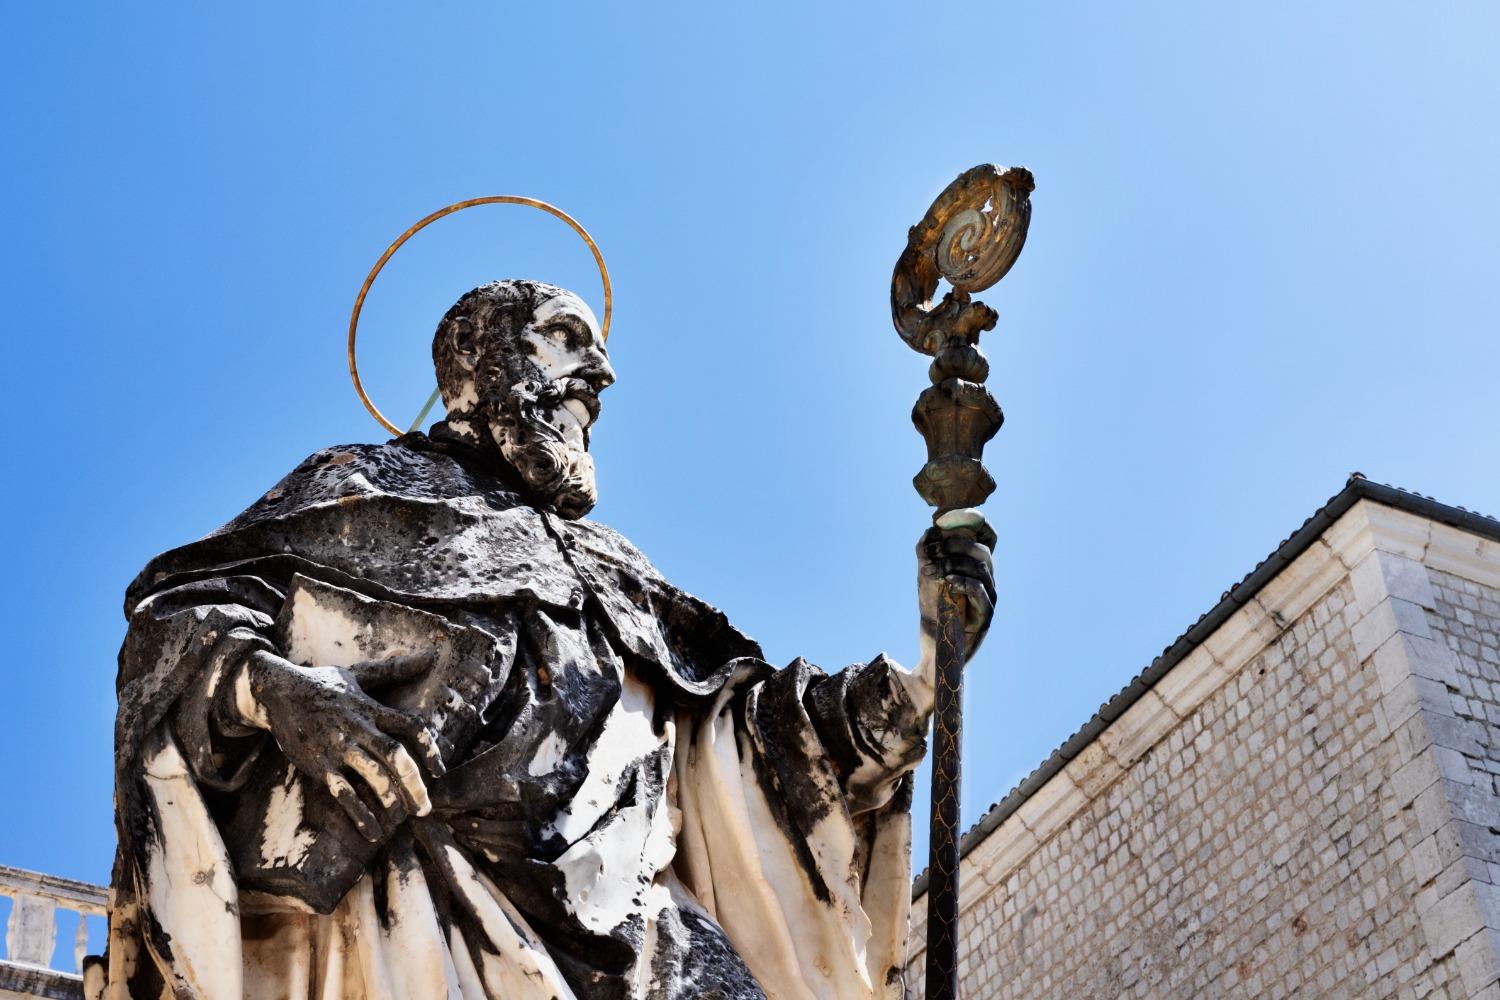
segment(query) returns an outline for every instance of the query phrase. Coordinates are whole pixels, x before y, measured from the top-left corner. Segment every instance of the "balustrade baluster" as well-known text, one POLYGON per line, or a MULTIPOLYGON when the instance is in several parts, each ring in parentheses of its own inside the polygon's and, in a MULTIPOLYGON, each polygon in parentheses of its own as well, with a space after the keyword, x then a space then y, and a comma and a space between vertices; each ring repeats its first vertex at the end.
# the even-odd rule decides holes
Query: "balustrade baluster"
POLYGON ((10 962, 45 967, 50 967, 56 936, 55 906, 54 901, 25 893, 19 893, 13 897, 13 906, 6 935, 7 957, 10 962))
MULTIPOLYGON (((36 872, 0 865, 0 896, 11 899, 11 914, 6 922, 5 953, 0 959, 0 995, 16 995, 16 990, 28 995, 41 988, 38 984, 52 983, 46 989, 56 989, 80 974, 89 943, 89 915, 106 916, 108 899, 105 887, 36 872), (60 959, 58 969, 51 967, 57 942, 56 911, 58 907, 78 914, 78 922, 73 941, 73 971, 64 971, 67 959, 60 959)), ((43 992, 36 995, 65 995, 53 992, 43 992)))
POLYGON ((74 956, 75 972, 82 973, 84 959, 88 952, 89 937, 88 926, 88 914, 80 911, 77 915, 78 921, 74 944, 74 956))

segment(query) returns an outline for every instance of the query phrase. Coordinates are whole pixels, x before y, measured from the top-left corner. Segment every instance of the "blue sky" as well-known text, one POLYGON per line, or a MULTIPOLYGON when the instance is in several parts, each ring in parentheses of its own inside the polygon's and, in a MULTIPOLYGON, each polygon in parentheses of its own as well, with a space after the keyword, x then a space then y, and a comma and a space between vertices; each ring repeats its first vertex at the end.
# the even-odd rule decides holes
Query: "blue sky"
MULTIPOLYGON (((111 731, 123 588, 150 555, 213 530, 319 446, 383 438, 348 388, 341 336, 358 282, 390 239, 434 207, 484 193, 524 193, 561 204, 594 232, 610 262, 617 298, 610 348, 619 375, 594 438, 603 497, 595 516, 633 538, 675 582, 721 606, 780 663, 802 654, 831 669, 885 650, 910 663, 917 647, 912 548, 928 516, 909 484, 923 453, 907 419, 927 366, 890 328, 887 282, 907 230, 946 181, 978 161, 1025 164, 1038 177, 1031 239, 1017 267, 987 298, 1002 318, 984 342, 1008 421, 986 456, 1001 486, 986 509, 998 532, 999 616, 969 673, 965 820, 971 823, 1356 471, 1485 511, 1500 509, 1496 345, 1500 211, 1496 193, 1497 8, 1490 4, 1268 3, 1252 5, 703 5, 504 8, 444 2, 415 13, 382 4, 235 7, 12 5, 0 40, 6 146, 3 253, 7 488, 0 494, 6 663, 0 675, 0 862, 105 882, 111 857, 111 731)), ((364 368, 375 398, 405 423, 428 394, 430 330, 458 294, 491 277, 533 277, 572 286, 598 307, 598 280, 587 253, 558 222, 517 209, 485 208, 439 223, 394 260, 366 307, 364 368)))

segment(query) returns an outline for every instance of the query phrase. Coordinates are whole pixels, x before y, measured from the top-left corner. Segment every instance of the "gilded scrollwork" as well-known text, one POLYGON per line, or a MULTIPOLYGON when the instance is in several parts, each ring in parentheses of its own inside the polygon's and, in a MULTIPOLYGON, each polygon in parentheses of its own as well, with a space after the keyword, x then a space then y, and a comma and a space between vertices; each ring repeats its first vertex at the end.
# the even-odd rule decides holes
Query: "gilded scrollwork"
POLYGON ((892 283, 892 312, 896 328, 906 343, 923 354, 935 355, 951 341, 972 344, 980 332, 994 327, 995 311, 969 297, 994 285, 1010 270, 1024 245, 1030 218, 1030 193, 1035 185, 1031 173, 1024 168, 1004 168, 985 163, 961 174, 938 196, 920 223, 910 229, 907 246, 897 262, 892 283), (943 278, 953 287, 937 304, 932 300, 943 278))

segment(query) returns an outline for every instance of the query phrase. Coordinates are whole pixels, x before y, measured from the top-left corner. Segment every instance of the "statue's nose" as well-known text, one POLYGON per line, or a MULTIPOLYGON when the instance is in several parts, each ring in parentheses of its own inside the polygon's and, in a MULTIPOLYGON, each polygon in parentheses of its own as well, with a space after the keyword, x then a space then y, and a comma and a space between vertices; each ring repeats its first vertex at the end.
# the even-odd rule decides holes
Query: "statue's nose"
POLYGON ((590 383, 597 392, 616 382, 616 374, 606 355, 600 349, 591 347, 588 352, 586 367, 580 376, 590 383))

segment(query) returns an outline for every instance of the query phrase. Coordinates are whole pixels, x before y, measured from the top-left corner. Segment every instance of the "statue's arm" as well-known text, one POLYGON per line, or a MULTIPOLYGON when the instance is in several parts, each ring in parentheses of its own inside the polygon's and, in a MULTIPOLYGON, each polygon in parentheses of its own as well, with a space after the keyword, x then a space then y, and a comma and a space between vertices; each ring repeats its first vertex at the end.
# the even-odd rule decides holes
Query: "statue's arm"
POLYGON ((917 549, 921 658, 916 668, 909 671, 883 654, 868 663, 854 665, 814 682, 804 700, 811 720, 836 762, 852 812, 875 808, 889 800, 900 780, 920 763, 926 749, 925 737, 934 702, 935 643, 939 596, 945 585, 964 595, 969 654, 978 648, 990 623, 995 596, 991 556, 995 536, 977 510, 951 511, 924 535, 917 549))
POLYGON ((223 577, 199 580, 159 590, 132 607, 120 656, 118 734, 122 752, 134 752, 157 726, 168 723, 198 781, 210 788, 233 790, 242 784, 249 765, 261 751, 259 732, 243 725, 230 701, 232 680, 243 661, 256 651, 273 648, 273 617, 282 595, 256 577, 223 577))
POLYGON ((241 786, 256 758, 267 748, 266 734, 287 761, 328 790, 367 839, 378 842, 392 823, 430 810, 426 786, 412 752, 427 762, 430 773, 442 773, 436 742, 421 719, 378 703, 367 691, 410 679, 431 667, 427 657, 406 656, 341 668, 290 663, 275 646, 273 625, 281 594, 254 577, 201 580, 154 595, 134 610, 122 655, 121 712, 140 722, 126 726, 145 733, 160 720, 169 720, 200 783, 228 791, 241 786))
POLYGON ((868 663, 854 664, 834 674, 820 677, 808 690, 803 702, 814 727, 834 761, 852 814, 879 807, 890 799, 901 779, 918 765, 926 751, 927 714, 912 699, 906 679, 911 674, 882 653, 868 663))

